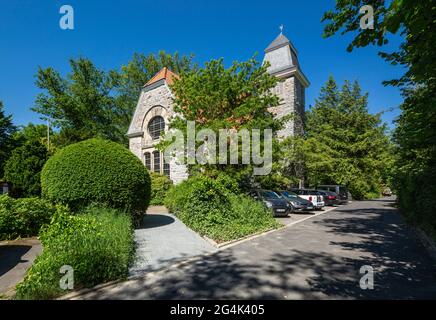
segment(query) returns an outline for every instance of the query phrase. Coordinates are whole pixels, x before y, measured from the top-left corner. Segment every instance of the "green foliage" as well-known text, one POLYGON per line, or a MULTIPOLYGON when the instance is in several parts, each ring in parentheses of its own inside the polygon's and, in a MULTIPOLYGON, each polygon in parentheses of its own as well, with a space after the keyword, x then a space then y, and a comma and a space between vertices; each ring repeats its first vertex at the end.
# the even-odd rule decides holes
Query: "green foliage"
POLYGON ((406 99, 402 107, 403 112, 397 122, 398 126, 394 134, 394 138, 398 146, 395 151, 397 155, 395 164, 394 183, 399 200, 400 207, 409 222, 422 228, 436 240, 436 205, 433 200, 436 190, 436 95, 431 95, 430 91, 435 90, 423 86, 407 94, 406 99))
POLYGON ((151 180, 151 196, 150 205, 154 205, 156 206, 163 205, 165 197, 168 191, 173 185, 172 181, 167 177, 168 176, 158 174, 154 172, 150 174, 151 180))
MULTIPOLYGON (((26 143, 33 142, 38 142, 43 144, 47 144, 47 126, 42 124, 37 125, 30 123, 25 126, 21 126, 17 129, 20 129, 14 133, 13 138, 16 142, 17 146, 21 146, 26 143)), ((54 134, 51 130, 50 133, 52 135, 54 134)))
MULTIPOLYGON (((268 74, 266 65, 262 65, 254 59, 244 62, 234 62, 230 68, 225 68, 223 59, 207 62, 204 67, 183 73, 181 79, 176 81, 172 87, 175 97, 175 105, 174 109, 180 116, 174 118, 169 126, 181 130, 187 138, 187 121, 195 121, 196 130, 209 129, 215 137, 219 137, 219 130, 240 130, 245 129, 249 130, 250 138, 252 133, 251 129, 258 129, 263 133, 263 129, 270 129, 274 132, 280 129, 286 119, 278 120, 267 109, 279 105, 279 98, 270 91, 278 83, 276 78, 268 74)), ((249 180, 253 171, 252 165, 219 165, 218 143, 215 151, 215 164, 197 164, 188 166, 191 174, 200 173, 213 177, 217 176, 219 172, 224 172, 240 181, 249 180)), ((197 141, 196 150, 206 143, 204 141, 197 141)), ((239 155, 242 156, 241 139, 239 139, 239 155)), ((169 145, 164 143, 158 146, 162 149, 169 145)), ((230 146, 230 138, 226 143, 230 146)), ((230 148, 228 147, 228 158, 230 153, 230 148)), ((260 146, 263 150, 263 142, 260 146)), ((213 152, 209 152, 212 157, 213 152)), ((243 162, 239 158, 239 163, 243 162)))
POLYGON ((402 65, 406 71, 402 78, 384 82, 402 88, 405 101, 401 107, 402 113, 397 122, 397 128, 394 134, 394 139, 397 144, 394 179, 395 188, 398 194, 400 207, 409 221, 421 227, 436 238, 435 214, 436 206, 432 198, 436 190, 435 182, 436 142, 436 52, 433 47, 436 40, 436 4, 435 0, 425 1, 402 0, 384 1, 348 1, 336 1, 336 9, 326 13, 323 19, 330 22, 325 29, 325 35, 330 36, 342 29, 342 33, 359 31, 350 46, 349 51, 355 47, 364 47, 370 44, 384 45, 388 42, 389 34, 399 33, 404 39, 397 52, 380 54, 386 61, 394 65, 402 65), (364 3, 374 6, 375 18, 375 30, 359 30, 358 10, 364 3))
POLYGON ((341 90, 338 90, 335 80, 330 77, 315 104, 306 114, 306 138, 289 138, 283 142, 283 157, 285 167, 292 163, 304 163, 306 169, 307 183, 311 186, 322 184, 340 184, 347 185, 354 199, 364 199, 380 194, 380 189, 386 177, 385 171, 389 162, 393 157, 390 151, 391 146, 387 136, 385 125, 381 123, 380 114, 372 115, 367 111, 367 94, 362 96, 359 84, 356 82, 352 85, 346 81, 341 90))
POLYGON ((38 95, 35 106, 32 110, 52 119, 54 125, 68 130, 60 133, 66 141, 66 144, 98 136, 115 141, 120 141, 120 137, 125 134, 125 131, 121 132, 118 123, 118 112, 115 106, 115 99, 112 95, 115 86, 112 77, 104 71, 98 69, 90 60, 83 58, 70 60, 71 73, 65 78, 61 76, 59 72, 50 67, 46 69, 39 68, 37 78, 36 85, 45 92, 38 95))
POLYGON ((436 54, 433 45, 436 41, 436 21, 434 17, 436 13, 436 4, 434 0, 421 1, 407 0, 394 0, 390 1, 384 0, 342 0, 336 2, 336 8, 324 14, 323 21, 329 21, 324 30, 324 36, 329 37, 340 31, 344 34, 349 32, 358 33, 348 47, 348 52, 356 48, 371 45, 383 46, 389 42, 391 35, 399 33, 404 39, 397 52, 389 53, 380 53, 380 55, 393 65, 402 65, 408 68, 404 76, 398 80, 389 81, 390 84, 399 85, 410 84, 434 81, 436 69, 436 54), (360 16, 359 9, 364 5, 371 5, 374 9, 374 30, 360 29, 360 16))
POLYGON ((60 270, 63 265, 70 265, 74 271, 74 289, 78 290, 84 287, 91 287, 101 283, 125 278, 128 274, 128 268, 133 260, 134 247, 132 222, 128 215, 113 209, 108 209, 94 206, 89 208, 80 215, 71 215, 66 208, 60 207, 49 225, 41 233, 41 240, 44 247, 43 253, 37 258, 34 264, 28 271, 24 280, 17 287, 17 299, 51 299, 66 293, 60 289, 59 283, 61 275, 60 270))
POLYGON ((235 185, 235 182, 231 182, 230 178, 222 178, 215 180, 205 176, 198 175, 191 178, 170 190, 165 201, 166 206, 174 213, 189 227, 200 234, 208 237, 220 242, 236 239, 258 232, 264 231, 278 226, 270 211, 265 208, 262 203, 256 201, 241 194, 235 194, 232 189, 235 185), (228 189, 229 184, 232 188, 228 189))
POLYGON ((30 141, 22 146, 13 150, 11 156, 7 161, 4 168, 4 174, 5 180, 11 183, 13 187, 10 194, 15 197, 33 197, 40 196, 41 192, 40 174, 43 167, 48 158, 47 148, 38 141, 30 141))
POLYGON ((3 176, 4 170, 4 165, 6 161, 9 157, 12 149, 11 142, 12 144, 12 136, 16 130, 16 127, 12 124, 12 115, 6 116, 4 113, 4 109, 2 101, 0 101, 0 181, 3 176))
POLYGON ((65 77, 51 67, 38 70, 36 85, 44 91, 38 95, 33 110, 52 120, 54 126, 61 129, 55 140, 57 145, 64 146, 91 138, 98 137, 121 143, 127 144, 127 139, 125 135, 138 100, 141 89, 162 67, 167 66, 177 73, 192 68, 192 57, 180 56, 176 53, 171 55, 161 51, 158 56, 152 55, 146 56, 139 54, 135 54, 130 62, 119 71, 105 71, 97 68, 91 60, 84 58, 70 59, 71 72, 65 77))
POLYGON ((6 195, 2 195, 0 198, 0 241, 5 240, 13 240, 21 237, 23 238, 37 236, 41 227, 44 225, 49 223, 56 210, 56 207, 44 200, 36 198, 22 199, 14 199, 6 195))
POLYGON ((41 177, 42 191, 44 197, 56 203, 67 204, 75 211, 87 206, 92 203, 99 203, 124 210, 133 211, 135 218, 135 222, 139 222, 149 203, 150 197, 150 178, 148 172, 141 162, 128 150, 116 143, 99 139, 91 139, 64 148, 49 159, 43 169, 41 177))
POLYGON ((116 84, 116 104, 120 113, 121 121, 121 125, 124 129, 126 133, 136 107, 141 89, 151 78, 163 68, 166 67, 172 71, 179 74, 188 71, 196 67, 192 64, 193 55, 187 56, 181 56, 176 52, 173 54, 169 54, 164 51, 160 51, 157 55, 151 54, 147 55, 135 53, 129 63, 121 67, 121 71, 117 72, 113 71, 111 74, 116 84))

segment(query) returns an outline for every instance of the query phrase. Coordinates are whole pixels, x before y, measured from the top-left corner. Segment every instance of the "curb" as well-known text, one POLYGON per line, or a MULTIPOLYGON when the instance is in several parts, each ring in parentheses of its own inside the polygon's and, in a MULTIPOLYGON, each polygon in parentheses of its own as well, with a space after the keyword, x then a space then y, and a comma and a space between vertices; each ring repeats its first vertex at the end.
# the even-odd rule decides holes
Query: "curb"
POLYGON ((141 280, 153 277, 159 273, 166 272, 175 268, 178 268, 190 263, 207 257, 234 246, 241 244, 250 240, 264 236, 296 225, 310 219, 338 209, 340 207, 332 207, 325 211, 320 212, 302 219, 272 230, 260 232, 260 233, 248 236, 244 238, 235 240, 220 244, 216 244, 216 242, 211 239, 204 237, 203 238, 215 245, 218 249, 217 251, 208 253, 193 257, 181 262, 173 264, 165 268, 155 271, 147 273, 143 275, 131 276, 124 279, 114 281, 99 285, 92 288, 88 288, 72 292, 55 299, 58 300, 70 300, 95 291, 101 289, 112 286, 119 283, 123 283, 128 281, 141 280))

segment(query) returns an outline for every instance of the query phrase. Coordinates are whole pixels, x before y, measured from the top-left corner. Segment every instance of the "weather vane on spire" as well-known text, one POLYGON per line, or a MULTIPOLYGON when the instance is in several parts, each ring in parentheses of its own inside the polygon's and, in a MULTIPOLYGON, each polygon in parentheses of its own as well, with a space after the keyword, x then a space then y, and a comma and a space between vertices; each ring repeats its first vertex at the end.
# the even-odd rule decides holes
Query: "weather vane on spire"
POLYGON ((281 35, 282 33, 283 35, 284 26, 282 23, 279 27, 281 35))

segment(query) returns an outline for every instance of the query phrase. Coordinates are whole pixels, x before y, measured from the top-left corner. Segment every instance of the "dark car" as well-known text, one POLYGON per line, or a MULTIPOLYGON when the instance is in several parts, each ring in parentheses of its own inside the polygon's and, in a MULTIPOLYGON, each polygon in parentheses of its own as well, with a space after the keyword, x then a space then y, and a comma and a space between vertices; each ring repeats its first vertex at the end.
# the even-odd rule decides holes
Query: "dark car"
POLYGON ((288 191, 279 191, 278 193, 285 199, 288 201, 291 206, 290 209, 291 212, 310 211, 316 210, 312 202, 303 198, 300 197, 296 194, 292 192, 288 191))
POLYGON ((338 194, 334 192, 330 191, 320 190, 318 192, 323 196, 324 200, 326 206, 333 206, 338 205, 342 202, 338 199, 338 194))
POLYGON ((341 204, 346 203, 348 202, 349 198, 349 193, 347 187, 346 187, 342 185, 319 185, 317 188, 318 190, 329 191, 336 193, 338 195, 338 199, 341 204))
POLYGON ((290 207, 287 201, 275 192, 270 190, 254 190, 249 193, 249 195, 258 200, 262 201, 267 207, 273 211, 274 216, 279 216, 283 217, 287 216, 290 212, 290 207))
POLYGON ((0 181, 0 195, 5 194, 7 194, 10 190, 10 185, 7 183, 0 181))

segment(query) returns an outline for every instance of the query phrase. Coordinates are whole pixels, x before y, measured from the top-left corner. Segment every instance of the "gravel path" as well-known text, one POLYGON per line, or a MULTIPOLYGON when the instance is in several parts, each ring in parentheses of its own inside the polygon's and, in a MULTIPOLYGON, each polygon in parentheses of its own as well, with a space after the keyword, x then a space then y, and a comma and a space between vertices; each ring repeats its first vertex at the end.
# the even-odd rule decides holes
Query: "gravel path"
POLYGON ((144 273, 161 269, 175 263, 180 262, 192 257, 207 253, 216 251, 216 248, 197 234, 188 228, 179 220, 175 216, 165 213, 151 213, 146 216, 142 228, 135 231, 136 254, 136 260, 130 271, 130 276, 136 276, 144 273))

